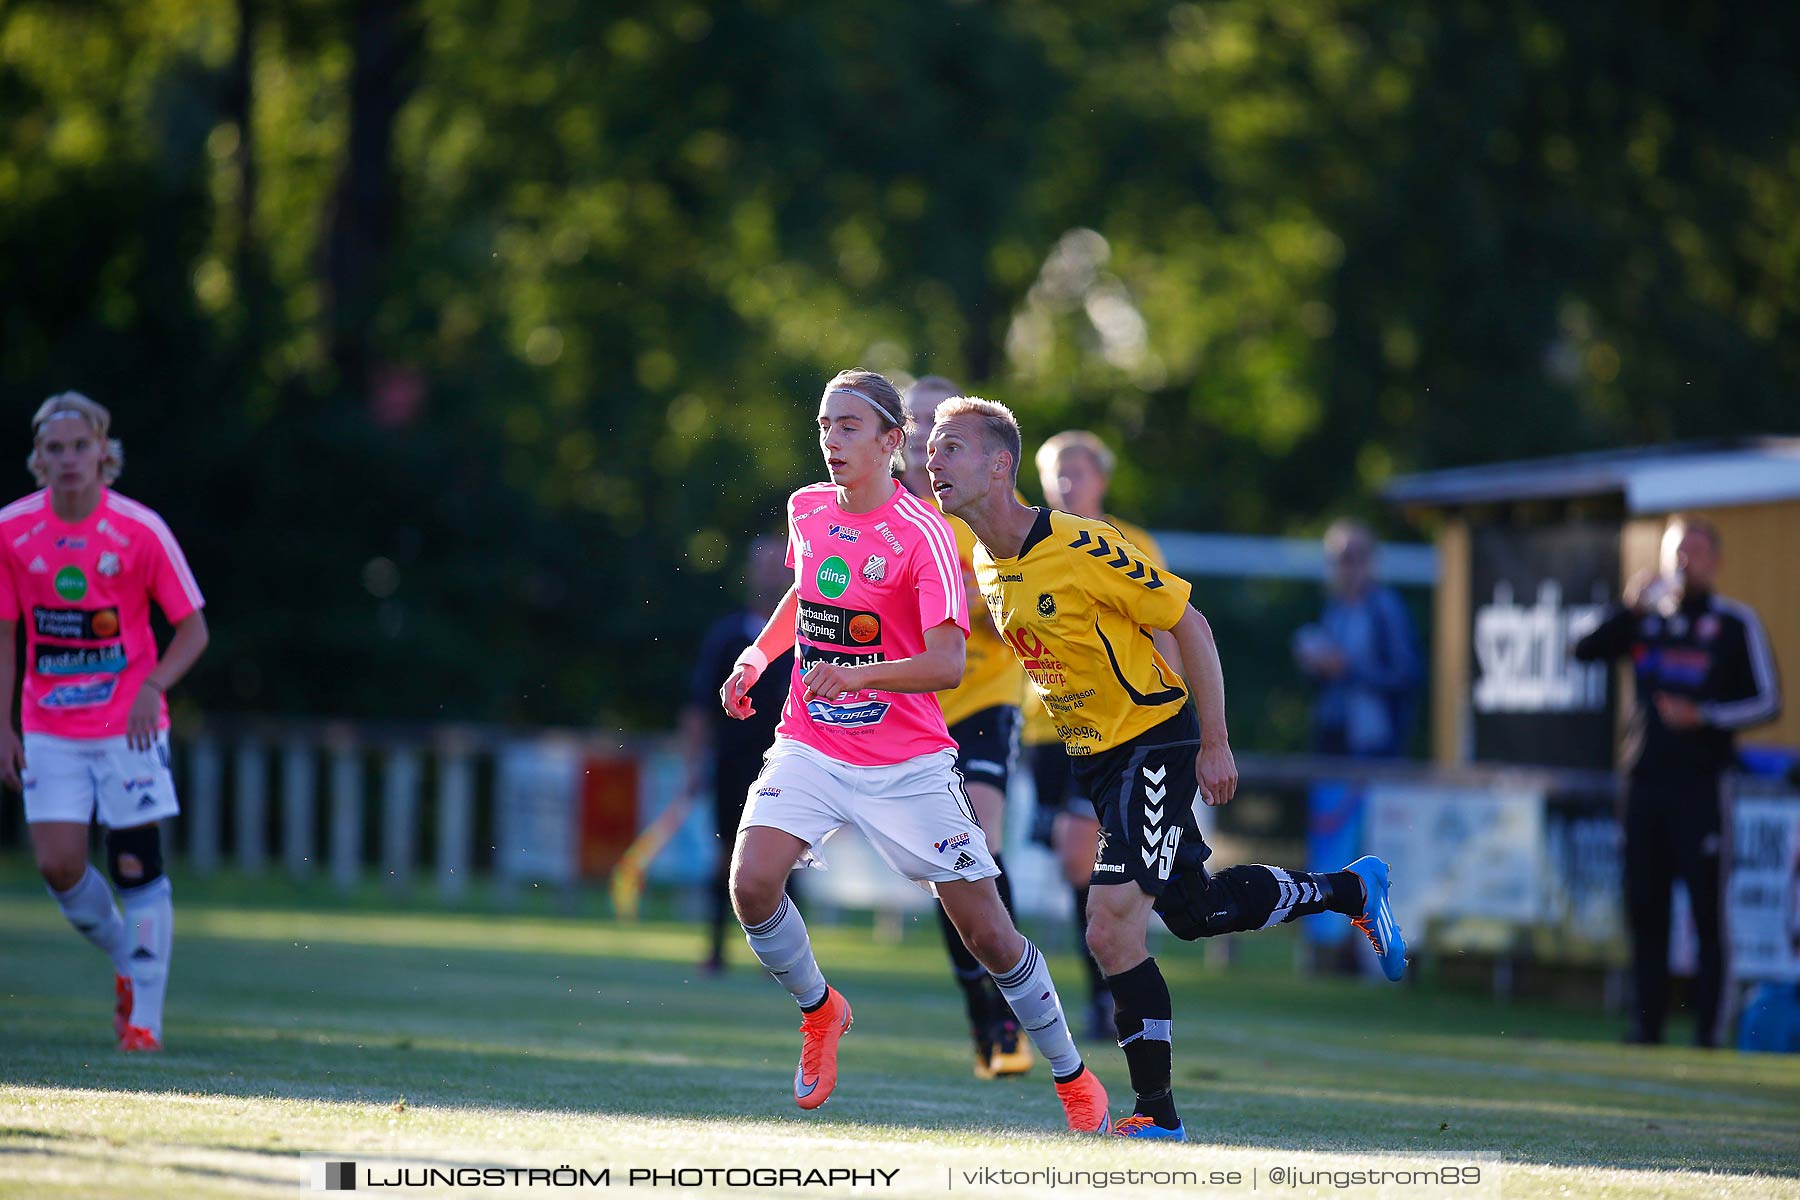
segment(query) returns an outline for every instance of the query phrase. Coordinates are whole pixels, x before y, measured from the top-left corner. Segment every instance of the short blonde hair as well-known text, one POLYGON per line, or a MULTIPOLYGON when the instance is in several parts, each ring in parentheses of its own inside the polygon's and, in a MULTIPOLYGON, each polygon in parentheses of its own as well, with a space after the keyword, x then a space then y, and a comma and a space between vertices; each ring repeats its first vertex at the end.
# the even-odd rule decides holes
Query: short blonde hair
POLYGON ((1035 464, 1041 477, 1049 476, 1064 453, 1073 449, 1085 450, 1092 458, 1101 475, 1110 480, 1116 465, 1116 457, 1101 439, 1087 430, 1067 430, 1054 435, 1044 442, 1035 455, 1035 464))
POLYGON ((936 409, 934 424, 956 416, 967 415, 980 418, 984 447, 990 454, 995 450, 1004 450, 1010 455, 1012 470, 1015 480, 1022 450, 1022 436, 1016 417, 1006 405, 972 396, 957 396, 944 401, 936 409))
POLYGON ((102 444, 101 480, 110 486, 122 472, 124 457, 122 444, 118 439, 109 437, 111 416, 109 410, 81 393, 70 391, 51 396, 41 404, 32 418, 33 446, 25 464, 39 486, 48 486, 48 472, 41 460, 37 444, 45 424, 58 417, 74 417, 85 421, 102 444))

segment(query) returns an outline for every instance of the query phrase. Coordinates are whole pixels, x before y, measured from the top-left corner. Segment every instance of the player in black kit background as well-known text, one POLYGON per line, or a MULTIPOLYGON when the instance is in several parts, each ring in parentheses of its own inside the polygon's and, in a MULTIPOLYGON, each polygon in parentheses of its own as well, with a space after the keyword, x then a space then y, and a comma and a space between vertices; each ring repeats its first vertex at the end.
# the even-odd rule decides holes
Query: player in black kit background
POLYGON ((756 715, 741 721, 724 716, 715 698, 717 680, 729 673, 735 655, 758 634, 793 578, 783 562, 784 546, 779 540, 767 536, 754 539, 748 556, 745 603, 719 619, 707 630, 695 659, 689 701, 680 718, 689 777, 686 785, 691 796, 709 790, 706 776, 710 770, 718 851, 710 888, 709 951, 703 967, 712 972, 723 971, 726 921, 729 916, 728 888, 730 853, 749 787, 761 768, 763 755, 773 737, 787 688, 788 659, 778 660, 751 691, 756 715))

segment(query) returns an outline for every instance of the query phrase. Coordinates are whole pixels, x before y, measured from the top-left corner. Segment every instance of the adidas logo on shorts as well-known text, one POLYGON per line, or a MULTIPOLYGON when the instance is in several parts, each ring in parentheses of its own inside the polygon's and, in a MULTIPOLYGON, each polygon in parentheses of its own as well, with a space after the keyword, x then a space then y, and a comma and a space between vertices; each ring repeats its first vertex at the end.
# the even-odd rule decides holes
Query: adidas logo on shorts
POLYGON ((975 866, 975 861, 968 853, 964 852, 959 854, 953 866, 954 870, 961 871, 969 869, 975 866))

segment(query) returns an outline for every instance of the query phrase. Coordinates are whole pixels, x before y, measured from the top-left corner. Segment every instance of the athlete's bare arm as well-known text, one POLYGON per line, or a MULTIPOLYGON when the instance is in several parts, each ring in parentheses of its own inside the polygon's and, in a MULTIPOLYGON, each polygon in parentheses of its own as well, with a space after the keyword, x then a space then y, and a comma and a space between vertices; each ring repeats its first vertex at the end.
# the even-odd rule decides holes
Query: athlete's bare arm
POLYGON ((142 683, 127 717, 127 743, 133 749, 147 752, 155 742, 163 696, 185 676, 209 644, 209 632, 203 611, 195 609, 174 626, 174 635, 155 667, 142 683))
POLYGON ((1153 643, 1158 652, 1162 654, 1173 670, 1185 680, 1189 677, 1181 656, 1179 647, 1171 633, 1163 630, 1153 630, 1152 635, 1153 643))
POLYGON ((1205 803, 1214 807, 1229 802, 1235 792, 1238 774, 1230 747, 1226 722, 1222 665, 1210 626, 1203 616, 1190 603, 1171 632, 1180 650, 1182 662, 1189 672, 1186 679, 1195 702, 1201 730, 1201 748, 1197 757, 1197 775, 1205 803))
POLYGON ((956 687, 961 681, 965 657, 965 633, 954 621, 946 621, 924 632, 926 649, 921 653, 907 658, 855 666, 821 661, 814 664, 804 676, 803 701, 819 697, 834 698, 842 693, 875 690, 905 693, 937 692, 956 687))
MULTIPOLYGON (((775 608, 754 644, 769 662, 793 648, 796 638, 796 619, 798 604, 797 587, 791 585, 775 608)), ((720 690, 721 703, 727 714, 741 720, 753 715, 755 710, 747 695, 761 673, 747 664, 737 663, 720 690)))

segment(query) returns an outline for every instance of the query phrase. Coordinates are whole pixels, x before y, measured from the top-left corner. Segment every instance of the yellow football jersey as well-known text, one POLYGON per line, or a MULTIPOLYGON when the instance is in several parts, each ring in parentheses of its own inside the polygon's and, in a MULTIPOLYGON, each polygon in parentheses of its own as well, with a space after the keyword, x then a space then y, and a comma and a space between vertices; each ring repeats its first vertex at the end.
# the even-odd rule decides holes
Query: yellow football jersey
MULTIPOLYGON (((965 665, 961 683, 955 688, 937 693, 946 724, 951 726, 985 709, 997 706, 1017 707, 1020 703, 1023 688, 1021 669, 1010 649, 995 630, 980 620, 977 612, 971 611, 971 632, 965 644, 965 665)), ((960 563, 965 577, 974 578, 973 556, 977 541, 973 532, 962 519, 946 514, 946 518, 955 534, 960 563)))
MULTIPOLYGON (((1023 716, 1021 742, 1025 745, 1041 745, 1060 742, 1056 722, 1039 698, 1028 678, 1021 704, 1023 716)), ((1157 543, 1144 529, 1108 514, 1104 519, 1134 547, 1148 564, 1161 570, 1165 569, 1166 561, 1157 543)))
POLYGON ((1019 660, 1070 756, 1085 756, 1120 745, 1174 715, 1188 699, 1186 684, 1155 648, 1150 630, 1172 628, 1186 611, 1190 584, 1156 565, 1112 524, 1039 508, 1037 520, 1016 559, 998 559, 978 544, 974 558, 980 590, 998 629, 1019 660))

